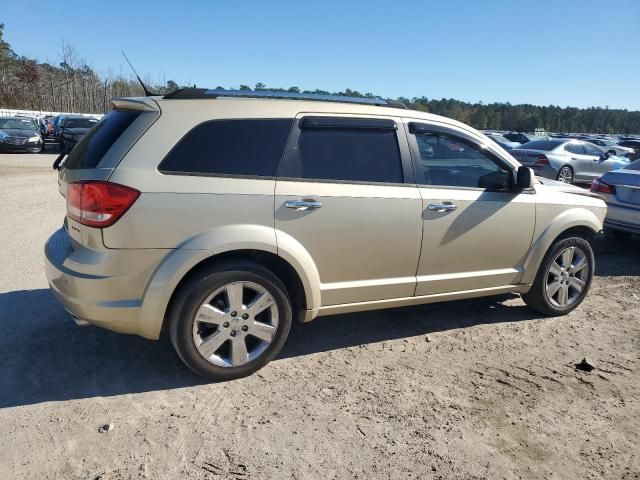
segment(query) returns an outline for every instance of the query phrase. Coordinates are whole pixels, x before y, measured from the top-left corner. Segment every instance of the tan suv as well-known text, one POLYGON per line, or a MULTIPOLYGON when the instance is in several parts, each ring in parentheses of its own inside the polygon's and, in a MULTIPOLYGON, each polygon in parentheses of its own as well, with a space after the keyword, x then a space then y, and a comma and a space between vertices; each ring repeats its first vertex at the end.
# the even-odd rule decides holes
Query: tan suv
POLYGON ((46 242, 46 272, 52 291, 77 321, 156 340, 166 330, 182 360, 197 373, 215 379, 231 379, 251 374, 275 357, 285 342, 293 317, 306 323, 318 316, 517 292, 533 308, 547 315, 562 315, 577 307, 588 291, 594 271, 594 258, 588 239, 601 230, 606 208, 602 201, 575 187, 532 178, 531 171, 478 131, 456 121, 408 109, 384 100, 266 92, 184 89, 163 97, 116 99, 111 112, 79 142, 59 168, 59 186, 68 203, 65 225, 46 242))

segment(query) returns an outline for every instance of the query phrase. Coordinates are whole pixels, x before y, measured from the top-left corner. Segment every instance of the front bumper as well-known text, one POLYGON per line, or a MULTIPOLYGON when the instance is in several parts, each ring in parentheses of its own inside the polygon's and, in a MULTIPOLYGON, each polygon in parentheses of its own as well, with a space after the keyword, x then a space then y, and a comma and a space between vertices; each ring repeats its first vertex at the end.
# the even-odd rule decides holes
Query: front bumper
POLYGON ((62 227, 50 237, 45 246, 45 267, 47 280, 54 295, 73 316, 94 325, 118 332, 140 335, 147 338, 157 338, 158 332, 150 331, 142 326, 141 321, 142 301, 146 287, 153 271, 166 254, 165 250, 94 250, 76 243, 62 227))
POLYGON ((34 143, 27 143, 20 145, 8 144, 0 141, 0 152, 5 153, 39 153, 42 149, 42 142, 34 143))

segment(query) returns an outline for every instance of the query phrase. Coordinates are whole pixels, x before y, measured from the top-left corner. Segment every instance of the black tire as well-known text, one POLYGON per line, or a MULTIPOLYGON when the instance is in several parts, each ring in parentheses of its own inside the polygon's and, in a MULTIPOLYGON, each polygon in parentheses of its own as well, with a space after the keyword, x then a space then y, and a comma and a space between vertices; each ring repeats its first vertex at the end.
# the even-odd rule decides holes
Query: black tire
POLYGON ((540 266, 531 289, 527 293, 522 294, 522 298, 529 307, 539 312, 549 316, 559 316, 567 314, 579 306, 586 296, 590 288, 594 273, 595 265, 593 250, 589 242, 583 238, 572 236, 561 237, 555 241, 546 254, 540 266), (567 248, 572 246, 581 249, 585 254, 585 258, 588 263, 585 281, 585 285, 580 293, 574 302, 564 307, 552 304, 546 293, 548 271, 552 263, 560 253, 567 248))
POLYGON ((291 302, 285 286, 271 271, 254 262, 239 259, 237 260, 226 260, 200 272, 186 282, 175 295, 169 310, 167 318, 170 338, 178 355, 187 366, 200 376, 217 381, 226 381, 244 377, 252 374, 270 362, 282 349, 290 331, 292 320, 291 302), (193 333, 193 323, 196 312, 209 295, 230 282, 246 281, 255 283, 266 289, 275 301, 278 309, 278 326, 270 344, 258 357, 242 365, 229 367, 215 365, 200 354, 194 342, 193 333))
POLYGON ((566 165, 559 170, 557 175, 556 180, 561 181, 563 181, 561 179, 566 173, 566 179, 567 177, 568 181, 563 183, 565 183, 572 184, 574 179, 574 174, 572 168, 566 165))

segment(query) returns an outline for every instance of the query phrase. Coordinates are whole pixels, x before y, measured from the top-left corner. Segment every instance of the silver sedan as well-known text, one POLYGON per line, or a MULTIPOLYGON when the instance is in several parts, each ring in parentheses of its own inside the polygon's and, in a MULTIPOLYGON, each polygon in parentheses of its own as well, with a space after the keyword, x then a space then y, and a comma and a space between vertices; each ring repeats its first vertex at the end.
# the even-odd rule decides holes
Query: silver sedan
POLYGON ((547 178, 558 180, 565 183, 590 183, 596 178, 607 172, 628 166, 631 161, 622 157, 612 156, 597 146, 588 142, 577 140, 551 139, 549 140, 538 140, 526 143, 519 147, 508 152, 522 164, 533 169, 536 175, 547 178))
POLYGON ((622 169, 610 172, 594 180, 590 190, 601 195, 608 207, 604 225, 608 230, 612 230, 620 236, 635 233, 640 234, 640 160, 636 160, 622 169))

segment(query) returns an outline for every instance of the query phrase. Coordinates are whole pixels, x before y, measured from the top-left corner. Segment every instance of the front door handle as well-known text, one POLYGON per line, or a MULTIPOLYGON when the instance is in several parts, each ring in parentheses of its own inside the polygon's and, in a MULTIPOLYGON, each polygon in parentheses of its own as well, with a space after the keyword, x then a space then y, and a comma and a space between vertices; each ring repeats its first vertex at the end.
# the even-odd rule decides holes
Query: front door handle
POLYGON ((428 210, 440 213, 444 212, 453 211, 457 209, 457 205, 449 203, 442 203, 440 204, 429 204, 427 208, 428 208, 428 210))
POLYGON ((301 211, 311 210, 318 209, 322 207, 322 203, 314 200, 290 200, 285 202, 285 207, 301 211))

